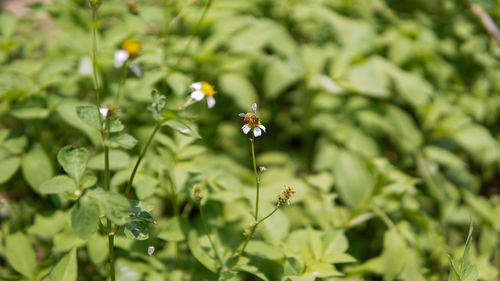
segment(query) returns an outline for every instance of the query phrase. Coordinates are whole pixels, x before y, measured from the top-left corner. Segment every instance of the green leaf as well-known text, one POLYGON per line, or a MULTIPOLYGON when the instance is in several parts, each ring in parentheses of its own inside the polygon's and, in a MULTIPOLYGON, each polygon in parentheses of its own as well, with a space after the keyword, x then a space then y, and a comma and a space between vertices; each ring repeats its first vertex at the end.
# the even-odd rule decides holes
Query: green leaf
POLYGON ((124 196, 118 193, 111 191, 106 191, 100 188, 92 190, 86 193, 87 195, 97 200, 101 211, 107 217, 115 223, 119 225, 122 225, 130 221, 130 217, 131 209, 128 199, 124 196))
POLYGON ((29 279, 34 281, 34 274, 36 266, 36 262, 35 253, 26 235, 21 232, 17 232, 17 233, 6 236, 5 252, 7 260, 14 269, 29 279))
POLYGON ((1 160, 0 161, 0 184, 7 182, 16 172, 20 166, 21 160, 19 157, 13 157, 1 160))
POLYGON ((79 118, 94 129, 100 130, 100 121, 101 123, 98 107, 94 105, 81 105, 76 107, 76 113, 79 118))
POLYGON ((91 187, 95 185, 97 181, 97 177, 92 174, 87 172, 80 178, 80 182, 81 188, 85 189, 86 188, 91 187))
MULTIPOLYGON (((116 170, 128 167, 130 163, 130 158, 128 154, 122 151, 118 150, 109 150, 109 170, 116 170)), ((91 158, 88 163, 88 168, 93 169, 104 170, 104 162, 105 156, 103 152, 91 158)))
POLYGON ((87 245, 88 253, 91 260, 94 264, 99 264, 105 261, 108 255, 108 241, 107 237, 104 236, 97 233, 93 234, 88 240, 87 245))
POLYGON ((149 106, 149 110, 152 112, 154 120, 159 121, 165 119, 165 118, 162 113, 166 105, 166 97, 160 94, 156 91, 155 90, 150 94, 152 95, 153 103, 149 106))
POLYGON ((65 255, 52 269, 48 275, 41 280, 45 281, 76 281, 78 274, 78 268, 76 254, 76 248, 73 248, 70 252, 65 255))
POLYGON ((83 174, 86 168, 88 159, 88 151, 84 148, 76 148, 70 145, 64 147, 58 152, 57 159, 59 163, 68 174, 78 183, 80 178, 83 174))
POLYGON ((181 120, 167 120, 161 125, 166 126, 167 126, 184 135, 185 135, 197 138, 201 138, 195 125, 186 122, 181 120))
POLYGON ((189 229, 189 222, 186 218, 177 216, 175 216, 170 219, 167 223, 166 227, 158 234, 158 238, 168 241, 182 241, 186 239, 186 235, 189 229))
POLYGON ((249 106, 253 103, 257 101, 257 94, 252 84, 248 80, 247 78, 240 74, 230 73, 232 74, 222 74, 219 78, 219 83, 222 93, 229 95, 235 102, 238 107, 243 110, 247 110, 249 106))
POLYGON ((189 232, 188 237, 188 245, 193 256, 204 266, 211 271, 215 273, 216 271, 216 259, 209 256, 207 252, 203 249, 199 241, 198 236, 196 230, 193 229, 189 232))
POLYGON ((121 134, 117 136, 113 136, 110 140, 110 146, 113 148, 121 147, 125 149, 131 149, 136 145, 138 141, 132 136, 128 134, 121 134))
POLYGON ((389 80, 386 76, 370 67, 366 66, 357 66, 350 69, 347 75, 347 82, 343 83, 342 82, 342 86, 347 89, 363 95, 371 96, 381 98, 387 98, 391 96, 390 85, 389 80))
POLYGON ((40 185, 40 192, 43 194, 52 194, 71 193, 77 190, 77 187, 74 181, 70 177, 63 175, 59 175, 47 181, 46 181, 40 185))
POLYGON ((365 161, 358 156, 347 151, 340 150, 334 157, 333 162, 333 169, 335 180, 335 184, 339 193, 341 198, 353 209, 357 207, 361 202, 370 192, 374 185, 375 181, 372 175, 367 168, 365 161))
POLYGON ((173 91, 176 95, 180 96, 184 95, 187 91, 188 89, 187 85, 188 85, 191 79, 187 76, 179 72, 174 72, 169 75, 168 74, 167 80, 168 84, 173 91))
POLYGON ((52 178, 53 176, 53 168, 50 159, 43 149, 39 146, 35 146, 33 149, 22 157, 21 166, 22 172, 24 177, 26 181, 34 191, 39 192, 40 184, 52 178))
POLYGON ((78 201, 73 209, 71 213, 71 222, 73 230, 77 235, 83 239, 86 239, 96 231, 100 215, 100 211, 99 206, 95 199, 89 196, 83 195, 78 201))
POLYGON ((141 240, 145 240, 149 238, 149 231, 148 227, 147 222, 141 221, 133 221, 126 223, 124 226, 124 232, 127 237, 132 239, 141 240))
POLYGON ((10 112, 15 118, 23 120, 38 119, 44 119, 49 116, 49 110, 45 108, 33 107, 28 107, 24 108, 20 108, 13 110, 10 112))
POLYGON ((293 83, 299 79, 300 75, 293 69, 288 65, 278 60, 273 60, 269 65, 264 73, 263 86, 266 96, 272 99, 275 98, 293 83))

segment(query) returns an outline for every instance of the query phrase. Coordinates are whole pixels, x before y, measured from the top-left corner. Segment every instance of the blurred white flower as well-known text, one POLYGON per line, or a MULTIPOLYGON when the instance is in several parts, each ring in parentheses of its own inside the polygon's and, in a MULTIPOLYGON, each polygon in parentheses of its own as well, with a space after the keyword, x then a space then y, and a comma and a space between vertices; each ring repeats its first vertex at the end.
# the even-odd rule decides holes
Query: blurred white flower
POLYGON ((91 59, 87 56, 85 56, 80 59, 78 70, 79 75, 90 76, 92 75, 92 64, 91 59))
POLYGON ((216 103, 215 99, 213 96, 218 92, 214 90, 214 86, 209 83, 204 81, 200 81, 200 82, 191 83, 190 88, 193 90, 190 95, 191 99, 195 100, 196 101, 200 101, 204 98, 206 97, 207 104, 208 108, 212 108, 216 103))

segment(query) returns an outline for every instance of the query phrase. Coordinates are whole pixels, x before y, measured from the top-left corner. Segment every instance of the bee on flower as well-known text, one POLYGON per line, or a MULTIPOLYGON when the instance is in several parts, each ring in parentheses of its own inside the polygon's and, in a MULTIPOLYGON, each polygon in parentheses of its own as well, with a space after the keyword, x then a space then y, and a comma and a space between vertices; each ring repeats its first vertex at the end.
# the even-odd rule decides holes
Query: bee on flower
POLYGON ((122 67, 125 62, 130 58, 132 58, 137 57, 142 49, 142 46, 140 42, 134 39, 127 39, 122 45, 120 50, 117 50, 114 54, 114 65, 117 69, 118 68, 122 67))
POLYGON ((262 132, 265 132, 266 128, 261 123, 261 119, 256 115, 257 109, 257 104, 253 102, 252 107, 254 113, 240 113, 239 116, 244 118, 244 123, 245 123, 242 127, 242 131, 247 135, 249 131, 253 129, 253 133, 255 137, 258 137, 262 135, 262 132))
POLYGON ((200 101, 204 98, 206 97, 207 104, 208 108, 212 108, 216 103, 216 101, 214 97, 213 96, 218 92, 214 90, 214 86, 207 82, 203 81, 199 81, 199 82, 192 83, 190 86, 191 90, 193 90, 190 95, 191 99, 196 101, 200 101))

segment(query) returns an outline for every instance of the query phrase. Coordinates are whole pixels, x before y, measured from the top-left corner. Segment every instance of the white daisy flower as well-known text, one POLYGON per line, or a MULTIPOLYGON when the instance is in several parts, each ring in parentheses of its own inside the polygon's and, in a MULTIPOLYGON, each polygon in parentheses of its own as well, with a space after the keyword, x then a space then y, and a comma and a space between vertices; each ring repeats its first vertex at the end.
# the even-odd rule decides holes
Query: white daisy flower
POLYGON ((257 108, 257 104, 253 102, 252 107, 254 113, 240 113, 239 116, 244 118, 245 123, 242 127, 242 131, 247 135, 249 131, 253 129, 253 133, 255 137, 258 137, 262 135, 262 132, 265 132, 266 128, 261 124, 261 120, 256 114, 257 108))
POLYGON ((121 49, 117 50, 114 54, 114 66, 117 68, 121 68, 126 61, 130 58, 134 58, 134 57, 138 56, 142 48, 142 46, 140 42, 134 39, 128 39, 122 44, 121 49))
POLYGON ((191 99, 196 101, 200 101, 204 98, 206 97, 207 104, 208 108, 212 108, 216 103, 215 99, 213 96, 218 92, 214 90, 214 86, 209 83, 204 81, 200 81, 200 82, 191 83, 190 88, 193 90, 190 95, 191 99))

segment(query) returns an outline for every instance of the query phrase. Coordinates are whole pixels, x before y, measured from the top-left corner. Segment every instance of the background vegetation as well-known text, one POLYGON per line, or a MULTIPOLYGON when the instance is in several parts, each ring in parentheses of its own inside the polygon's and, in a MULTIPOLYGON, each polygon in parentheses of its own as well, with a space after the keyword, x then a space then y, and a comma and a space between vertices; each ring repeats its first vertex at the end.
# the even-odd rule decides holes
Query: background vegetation
MULTIPOLYGON (((122 92, 120 116, 126 132, 140 141, 132 151, 116 150, 111 156, 112 189, 123 187, 144 144, 155 124, 147 109, 153 88, 166 97, 167 108, 179 108, 188 96, 190 83, 202 80, 215 84, 217 105, 208 110, 204 101, 189 107, 190 118, 196 121, 200 137, 186 136, 165 127, 157 135, 134 181, 134 196, 149 207, 156 224, 149 226, 149 240, 131 240, 121 231, 116 238, 117 280, 216 280, 198 209, 190 196, 193 183, 203 184, 205 216, 222 255, 227 257, 240 241, 252 218, 255 189, 248 137, 242 134, 240 112, 251 112, 251 104, 256 101, 267 132, 256 140, 257 164, 268 169, 262 176, 261 207, 264 214, 272 209, 285 184, 297 190, 290 207, 283 208, 260 226, 247 251, 248 264, 234 280, 442 280, 460 280, 452 273, 448 254, 460 262, 471 220, 475 227, 468 256, 478 271, 461 280, 497 280, 500 266, 500 142, 500 44, 488 32, 468 1, 292 0, 137 1, 137 15, 121 0, 103 0, 98 15, 98 63, 104 104, 111 102, 118 90, 122 92), (126 39, 138 39, 144 49, 133 61, 142 67, 142 76, 113 67, 113 54, 126 39), (207 2, 211 4, 205 17, 199 22, 207 2), (149 246, 157 248, 153 255, 146 254, 149 246)), ((78 275, 78 280, 105 280, 108 271, 106 238, 98 233, 81 240, 71 229, 70 216, 75 197, 43 194, 40 185, 63 171, 56 157, 59 150, 68 144, 89 149, 88 169, 102 181, 102 150, 99 133, 77 118, 75 106, 95 102, 90 66, 91 34, 91 11, 84 0, 33 1, 20 9, 11 8, 16 1, 4 1, 0 21, 0 276, 5 280, 41 280, 57 263, 69 281, 78 275)), ((475 1, 495 21, 500 22, 499 1, 475 1)))

